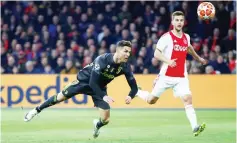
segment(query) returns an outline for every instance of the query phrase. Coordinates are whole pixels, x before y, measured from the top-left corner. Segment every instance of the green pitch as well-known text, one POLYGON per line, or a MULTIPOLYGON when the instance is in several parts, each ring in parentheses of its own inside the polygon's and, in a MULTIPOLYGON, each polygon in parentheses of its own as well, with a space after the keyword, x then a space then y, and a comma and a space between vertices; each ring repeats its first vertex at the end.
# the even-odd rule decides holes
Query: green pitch
POLYGON ((189 123, 183 110, 178 110, 136 109, 113 109, 111 112, 111 121, 109 125, 103 128, 102 128, 100 136, 96 139, 92 139, 92 120, 97 117, 98 113, 96 109, 49 109, 42 112, 38 117, 36 116, 32 121, 27 123, 23 122, 23 117, 28 108, 23 111, 20 109, 2 109, 1 130, 2 135, 1 137, 2 143, 236 143, 236 129, 235 110, 196 110, 200 122, 205 122, 207 126, 204 132, 197 137, 193 137, 189 123))

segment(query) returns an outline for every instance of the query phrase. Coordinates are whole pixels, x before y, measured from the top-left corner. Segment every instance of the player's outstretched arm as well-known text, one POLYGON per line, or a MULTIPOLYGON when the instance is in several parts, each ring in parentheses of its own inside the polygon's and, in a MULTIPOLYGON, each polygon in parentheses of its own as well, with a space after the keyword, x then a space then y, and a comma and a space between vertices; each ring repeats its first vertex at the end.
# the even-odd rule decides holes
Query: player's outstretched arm
MULTIPOLYGON (((125 75, 128 83, 131 89, 131 91, 130 91, 128 96, 132 98, 130 99, 133 99, 138 91, 138 87, 135 79, 133 76, 134 75, 128 76, 125 75)), ((126 102, 128 105, 127 101, 126 102)))
POLYGON ((176 59, 171 59, 171 60, 166 58, 161 52, 159 49, 156 49, 154 55, 155 58, 167 64, 172 67, 175 67, 176 65, 176 61, 175 63, 176 59))
POLYGON ((125 102, 126 104, 130 104, 131 100, 132 99, 133 99, 138 91, 138 87, 135 79, 131 70, 131 69, 130 65, 128 65, 125 70, 125 76, 128 83, 131 89, 131 91, 130 91, 128 96, 126 97, 125 102))
POLYGON ((204 59, 199 56, 195 51, 192 45, 190 44, 188 47, 188 53, 192 55, 194 58, 196 60, 204 65, 206 65, 208 62, 204 59))

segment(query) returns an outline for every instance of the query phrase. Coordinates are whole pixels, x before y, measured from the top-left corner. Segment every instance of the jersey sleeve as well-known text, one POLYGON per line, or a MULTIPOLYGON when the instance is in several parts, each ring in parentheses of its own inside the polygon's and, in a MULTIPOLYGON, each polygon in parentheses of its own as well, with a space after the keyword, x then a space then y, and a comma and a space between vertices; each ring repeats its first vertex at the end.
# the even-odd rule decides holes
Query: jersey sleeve
POLYGON ((94 67, 93 65, 92 71, 97 72, 95 73, 100 74, 103 68, 104 69, 106 66, 106 61, 105 56, 100 56, 96 58, 94 62, 94 67))
POLYGON ((188 46, 190 46, 191 45, 190 38, 189 34, 186 34, 185 32, 186 38, 187 36, 188 46))
POLYGON ((124 71, 125 76, 128 83, 131 89, 128 96, 131 96, 129 97, 134 98, 138 90, 137 84, 135 79, 131 70, 131 68, 129 64, 126 64, 124 71))
POLYGON ((168 37, 168 34, 167 33, 163 35, 162 35, 160 39, 158 41, 156 45, 156 49, 160 50, 161 52, 166 48, 168 44, 168 39, 167 41, 168 37))

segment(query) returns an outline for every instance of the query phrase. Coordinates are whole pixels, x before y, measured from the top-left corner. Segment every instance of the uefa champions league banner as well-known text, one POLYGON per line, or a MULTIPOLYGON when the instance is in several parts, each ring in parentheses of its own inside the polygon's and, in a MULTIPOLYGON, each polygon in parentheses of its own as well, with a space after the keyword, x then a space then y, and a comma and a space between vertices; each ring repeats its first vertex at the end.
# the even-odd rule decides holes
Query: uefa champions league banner
MULTIPOLYGON (((49 97, 59 92, 68 84, 76 79, 76 75, 1 75, 1 107, 7 108, 16 107, 32 108, 40 104, 49 97)), ((188 77, 190 82, 190 87, 193 97, 193 105, 197 108, 236 108, 236 79, 235 75, 192 75, 188 77)), ((130 88, 124 76, 120 76, 122 77, 117 78, 108 85, 108 95, 114 97, 112 98, 116 101, 110 105, 113 108, 183 108, 183 104, 179 98, 175 98, 171 89, 163 93, 157 104, 150 105, 145 102, 137 97, 135 97, 130 105, 126 105, 124 101, 130 90, 130 88)), ((51 108, 93 108, 94 106, 90 96, 80 94, 57 105, 51 108)), ((138 84, 143 90, 152 91, 152 85, 156 75, 135 75, 138 84)))

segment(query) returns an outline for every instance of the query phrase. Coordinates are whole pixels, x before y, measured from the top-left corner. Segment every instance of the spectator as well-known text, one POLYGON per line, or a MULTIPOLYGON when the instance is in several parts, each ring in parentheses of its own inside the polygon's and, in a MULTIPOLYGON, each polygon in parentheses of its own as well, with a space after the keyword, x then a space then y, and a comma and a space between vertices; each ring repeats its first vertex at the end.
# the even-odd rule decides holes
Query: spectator
POLYGON ((1 66, 1 74, 5 74, 6 73, 4 68, 1 66))
POLYGON ((70 47, 74 52, 78 51, 80 47, 79 46, 75 41, 71 41, 70 47))
POLYGON ((143 70, 143 74, 149 74, 149 69, 145 68, 143 70))
POLYGON ((203 45, 202 52, 201 53, 201 57, 205 59, 209 59, 209 49, 207 45, 203 45))
POLYGON ((226 34, 227 36, 227 32, 229 28, 230 15, 226 9, 225 8, 224 2, 218 2, 217 7, 216 18, 218 19, 216 23, 217 26, 220 30, 220 36, 221 38, 225 36, 226 34))
POLYGON ((221 55, 222 54, 221 51, 221 47, 218 45, 216 45, 214 49, 215 52, 217 56, 221 55))
POLYGON ((144 65, 142 57, 138 57, 136 62, 135 69, 135 73, 143 73, 144 67, 144 65))
POLYGON ((7 54, 5 49, 2 45, 1 48, 1 66, 5 67, 7 64, 7 54))
POLYGON ((106 49, 102 48, 100 48, 99 51, 99 55, 105 54, 106 53, 106 49))
POLYGON ((119 41, 121 36, 121 33, 122 29, 120 24, 116 24, 115 27, 115 34, 114 32, 115 41, 119 41))
POLYGON ((122 30, 122 38, 121 36, 120 40, 131 40, 131 38, 129 34, 129 31, 127 29, 123 29, 125 30, 122 30))
POLYGON ((5 72, 8 73, 13 73, 13 68, 16 64, 15 60, 13 56, 8 56, 7 60, 8 58, 8 64, 5 72))
POLYGON ((8 50, 9 46, 9 42, 7 33, 5 32, 3 32, 2 35, 2 40, 3 44, 2 42, 4 48, 6 49, 4 50, 8 50))
POLYGON ((77 72, 77 70, 73 64, 74 63, 70 60, 68 60, 67 59, 66 64, 65 68, 59 73, 64 74, 76 74, 77 72))
POLYGON ((65 69, 64 63, 64 59, 61 57, 60 56, 57 60, 57 65, 55 69, 55 73, 61 73, 62 70, 65 69))
POLYGON ((231 51, 229 51, 228 54, 228 66, 231 72, 233 72, 236 68, 236 54, 235 54, 231 51))
POLYGON ((153 58, 152 59, 151 64, 148 68, 148 73, 157 74, 159 73, 158 65, 159 63, 157 59, 153 58))
POLYGON ((52 22, 53 23, 49 25, 49 29, 48 30, 50 34, 50 35, 52 38, 56 38, 57 26, 59 24, 59 20, 58 16, 53 16, 52 22))
POLYGON ((230 14, 230 24, 229 28, 232 29, 236 28, 236 12, 235 11, 231 11, 230 14))
POLYGON ((217 56, 215 52, 210 52, 209 57, 209 63, 207 64, 211 65, 214 69, 217 69, 217 56))
POLYGON ((219 28, 215 28, 213 32, 213 36, 214 37, 210 38, 209 44, 208 44, 210 48, 211 46, 211 50, 214 51, 215 50, 215 46, 220 44, 220 36, 219 38, 220 34, 219 28))
POLYGON ((96 18, 94 13, 93 9, 89 7, 90 8, 87 8, 88 21, 91 23, 91 22, 95 21, 96 18))
POLYGON ((237 49, 236 48, 236 35, 234 34, 236 34, 234 30, 233 29, 229 29, 228 32, 228 36, 227 36, 222 40, 223 52, 226 53, 229 51, 237 49))
POLYGON ((128 29, 129 27, 129 23, 128 19, 124 18, 123 20, 122 18, 122 24, 121 22, 122 29, 128 29))
POLYGON ((230 72, 230 70, 227 65, 224 61, 222 56, 218 56, 217 61, 217 66, 216 70, 220 71, 222 74, 229 74, 230 72))
POLYGON ((200 74, 201 72, 200 68, 196 67, 198 66, 193 66, 190 71, 191 74, 200 74))
POLYGON ((13 74, 19 74, 19 68, 16 66, 14 66, 12 70, 13 74))
POLYGON ((39 66, 38 65, 38 69, 42 72, 44 72, 45 67, 49 64, 48 59, 47 57, 42 57, 40 62, 41 62, 39 66))
POLYGON ((110 4, 106 4, 105 6, 105 10, 104 14, 106 19, 111 19, 114 14, 114 12, 113 12, 110 4))
POLYGON ((53 49, 52 48, 51 53, 49 57, 49 62, 53 69, 55 69, 57 66, 57 59, 59 55, 57 50, 53 49))
POLYGON ((97 53, 95 45, 91 45, 89 48, 90 54, 90 58, 91 56, 93 60, 98 56, 97 53))
POLYGON ((73 61, 74 62, 75 62, 74 53, 72 49, 68 49, 67 52, 66 61, 69 60, 73 61))
MULTIPOLYGON (((177 1, 173 2, 145 2, 147 1, 131 2, 127 1, 123 2, 102 2, 97 1, 79 2, 2 2, 3 12, 1 18, 1 66, 7 73, 8 61, 8 55, 13 56, 16 64, 10 69, 14 73, 25 73, 27 60, 33 63, 34 71, 40 68, 40 73, 48 72, 45 73, 54 73, 50 71, 55 70, 55 73, 59 73, 65 68, 65 64, 64 60, 73 60, 74 66, 79 69, 98 55, 108 52, 115 52, 114 44, 118 41, 124 39, 132 42, 132 55, 131 62, 133 62, 135 72, 144 73, 150 72, 148 67, 152 67, 152 61, 155 45, 160 37, 171 28, 170 23, 170 14, 176 10, 183 10, 186 18, 184 31, 189 33, 193 46, 198 53, 204 58, 209 59, 209 64, 216 70, 221 65, 218 63, 217 56, 221 56, 226 63, 229 71, 235 72, 234 64, 235 56, 231 56, 231 52, 235 53, 236 43, 236 31, 235 27, 236 23, 235 5, 234 1, 216 3, 216 17, 208 25, 204 21, 197 18, 196 7, 199 2, 181 2, 177 1), (49 61, 44 67, 40 67, 42 58, 48 56, 49 61)), ((188 57, 190 61, 190 73, 205 73, 205 69, 199 64, 188 57)))
POLYGON ((55 73, 53 69, 52 69, 50 65, 46 65, 44 68, 44 74, 54 74, 55 73))
POLYGON ((43 15, 39 15, 36 22, 34 24, 34 28, 37 33, 39 33, 41 30, 44 24, 44 16, 43 15))
POLYGON ((17 72, 22 73, 24 73, 25 69, 25 64, 27 61, 25 54, 23 51, 20 51, 17 56, 17 62, 18 60, 17 64, 18 64, 17 68, 17 72))
POLYGON ((144 18, 146 25, 152 26, 151 25, 153 24, 155 17, 154 11, 152 10, 150 5, 146 5, 144 16, 144 18))
POLYGON ((115 53, 116 51, 116 46, 117 45, 114 44, 110 45, 110 51, 111 53, 115 53))
POLYGON ((104 32, 104 34, 102 40, 103 40, 108 44, 106 45, 110 45, 114 43, 114 40, 110 33, 110 31, 107 27, 104 32))
POLYGON ((131 21, 132 16, 131 15, 131 14, 128 10, 128 6, 127 5, 123 5, 121 9, 122 10, 119 14, 118 16, 121 22, 123 19, 128 19, 128 21, 131 21))
POLYGON ((205 71, 206 74, 220 74, 220 71, 215 71, 213 67, 211 65, 207 65, 209 66, 206 66, 205 71))
POLYGON ((10 31, 15 31, 16 29, 17 24, 18 25, 16 18, 13 14, 10 19, 10 23, 9 27, 10 31))
POLYGON ((147 39, 146 48, 145 62, 144 60, 145 64, 144 62, 145 65, 150 65, 151 63, 152 58, 154 54, 153 45, 152 39, 147 39))
POLYGON ((78 26, 79 26, 79 32, 84 33, 88 27, 89 25, 88 17, 87 14, 83 13, 81 16, 81 20, 78 26))
POLYGON ((26 69, 25 74, 38 74, 41 72, 39 70, 35 69, 34 65, 32 61, 27 61, 26 64, 26 69))

